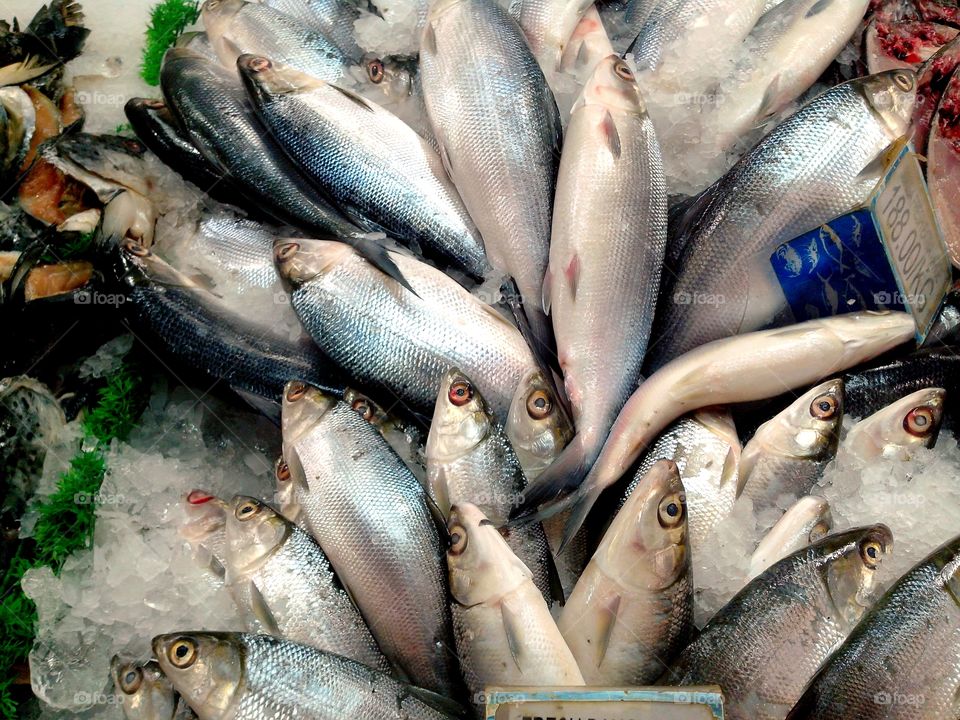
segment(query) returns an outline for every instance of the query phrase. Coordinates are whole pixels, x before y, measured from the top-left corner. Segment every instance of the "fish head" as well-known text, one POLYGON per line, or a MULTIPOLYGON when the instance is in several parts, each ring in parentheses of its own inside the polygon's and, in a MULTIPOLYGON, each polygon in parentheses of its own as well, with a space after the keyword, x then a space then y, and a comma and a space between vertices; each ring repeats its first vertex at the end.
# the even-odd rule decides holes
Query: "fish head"
POLYGON ((826 460, 835 455, 839 441, 839 433, 843 418, 844 392, 844 382, 838 378, 819 384, 801 396, 783 411, 760 427, 745 448, 740 468, 743 477, 747 478, 758 456, 762 454, 774 454, 785 457, 814 460, 826 460))
POLYGON ((493 420, 485 400, 469 378, 457 368, 450 368, 442 377, 425 449, 428 458, 438 461, 449 461, 463 456, 474 448, 488 436, 492 428, 493 420))
POLYGON ((275 500, 280 510, 285 517, 295 522, 299 516, 301 509, 296 498, 296 484, 291 467, 281 455, 275 463, 275 475, 276 485, 275 500))
POLYGON ((688 518, 685 493, 677 465, 671 460, 658 460, 643 477, 615 517, 594 556, 594 560, 609 577, 629 587, 638 587, 646 589, 662 589, 670 586, 687 573, 690 561, 688 546, 688 518))
POLYGON ((225 715, 235 702, 235 697, 244 682, 245 666, 244 648, 239 637, 231 633, 186 632, 161 635, 154 638, 152 644, 153 651, 162 671, 171 682, 176 690, 201 717, 217 718, 225 715))
POLYGON ((248 496, 236 495, 231 502, 226 519, 227 558, 231 569, 238 572, 243 572, 257 566, 276 551, 291 533, 291 524, 272 508, 259 500, 248 496))
POLYGON ((114 685, 120 698, 125 717, 131 720, 172 720, 177 706, 177 696, 173 686, 163 673, 157 661, 140 662, 116 655, 111 659, 110 670, 114 685))
POLYGON ((876 573, 885 557, 893 550, 893 534, 887 526, 878 524, 868 527, 860 528, 828 536, 808 549, 817 559, 817 565, 836 615, 849 632, 873 603, 877 589, 876 573))
POLYGON ((861 79, 861 88, 865 98, 874 112, 888 130, 891 139, 901 138, 908 133, 916 101, 917 83, 917 75, 913 70, 903 68, 879 73, 861 79))
POLYGON ((281 412, 281 431, 284 449, 291 448, 325 416, 337 403, 336 398, 303 381, 294 380, 287 383, 284 389, 281 412))
POLYGON ((831 333, 838 343, 836 365, 837 371, 851 367, 872 358, 891 347, 897 342, 906 343, 914 338, 916 326, 913 316, 906 312, 894 311, 864 311, 828 317, 816 321, 819 330, 831 333))
POLYGON ((447 554, 450 590, 455 600, 467 608, 483 603, 492 602, 510 592, 524 582, 532 582, 532 574, 525 564, 516 557, 507 544, 500 530, 473 504, 463 503, 451 508, 447 525, 450 545, 447 554))
POLYGON ((646 113, 645 106, 634 73, 626 62, 618 55, 612 54, 599 62, 584 87, 573 108, 573 112, 582 107, 594 105, 630 113, 646 113))
POLYGON ((203 27, 211 39, 219 38, 226 33, 235 16, 247 5, 247 0, 207 0, 202 4, 200 15, 203 27))
POLYGON ((522 379, 513 397, 507 418, 506 431, 512 445, 525 470, 529 467, 544 468, 554 460, 572 439, 574 432, 572 422, 556 397, 552 388, 540 370, 531 370, 522 379))
POLYGON ((279 274, 295 288, 328 272, 354 253, 353 249, 347 244, 337 241, 330 240, 276 239, 274 246, 274 255, 279 274))
POLYGON ((849 431, 844 446, 856 457, 862 460, 869 460, 876 457, 905 460, 909 458, 913 449, 920 447, 933 447, 938 437, 943 420, 946 391, 940 388, 925 388, 898 400, 858 423, 849 431))
POLYGON ((263 56, 251 54, 243 54, 237 58, 237 67, 241 78, 257 104, 261 105, 275 97, 303 92, 325 87, 327 83, 320 79, 304 73, 263 56))

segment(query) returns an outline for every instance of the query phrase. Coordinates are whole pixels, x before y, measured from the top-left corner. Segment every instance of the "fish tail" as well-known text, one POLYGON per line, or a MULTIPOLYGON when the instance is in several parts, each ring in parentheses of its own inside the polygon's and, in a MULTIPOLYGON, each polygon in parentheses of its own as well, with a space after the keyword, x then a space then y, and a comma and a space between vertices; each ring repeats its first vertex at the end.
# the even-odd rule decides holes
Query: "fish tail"
POLYGON ((569 444, 551 465, 532 483, 524 490, 524 501, 514 511, 511 516, 511 521, 533 522, 549 517, 566 508, 576 500, 576 493, 587 474, 598 453, 597 448, 587 447, 587 438, 582 434, 577 434, 569 444))
POLYGON ((400 284, 415 295, 419 296, 403 275, 399 268, 389 254, 388 249, 371 236, 354 236, 344 240, 355 249, 358 254, 379 270, 400 284))

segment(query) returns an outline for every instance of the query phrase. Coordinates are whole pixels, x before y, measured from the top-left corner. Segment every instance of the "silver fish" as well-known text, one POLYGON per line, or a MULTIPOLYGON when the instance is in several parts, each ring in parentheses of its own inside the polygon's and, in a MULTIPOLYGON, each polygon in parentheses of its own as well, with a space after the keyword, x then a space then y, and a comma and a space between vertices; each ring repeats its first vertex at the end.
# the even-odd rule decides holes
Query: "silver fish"
POLYGON ((680 71, 689 72, 691 67, 703 67, 705 62, 716 62, 721 48, 733 52, 761 17, 766 0, 662 0, 653 7, 636 38, 627 50, 634 55, 638 69, 664 75, 680 71), (708 55, 702 51, 705 41, 711 49, 708 55))
POLYGON ((435 268, 398 253, 390 255, 417 294, 406 291, 342 243, 330 241, 300 240, 276 242, 275 250, 280 274, 293 284, 292 304, 304 326, 321 348, 363 386, 382 388, 382 397, 395 397, 420 412, 432 412, 441 375, 452 367, 458 367, 478 384, 497 419, 504 422, 516 386, 524 375, 535 367, 535 361, 518 330, 496 311, 435 268))
POLYGON ((486 687, 497 685, 568 686, 583 685, 583 677, 541 594, 533 584, 530 571, 512 552, 492 523, 473 505, 465 504, 452 509, 448 526, 451 545, 447 557, 457 651, 466 682, 474 698, 483 693, 486 687))
POLYGON ((172 684, 163 673, 156 661, 139 662, 116 655, 111 660, 111 677, 121 701, 124 717, 128 720, 196 720, 196 715, 174 689, 172 684))
POLYGON ((847 82, 825 92, 779 126, 698 199, 685 216, 678 231, 685 249, 676 279, 662 292, 653 336, 657 340, 648 363, 654 369, 706 342, 764 327, 785 309, 785 299, 774 275, 769 258, 779 245, 844 213, 866 200, 883 174, 889 151, 907 133, 915 97, 915 74, 909 71, 894 71, 847 82), (720 299, 705 309, 701 304, 703 297, 720 299))
POLYGON ((711 130, 721 136, 720 147, 728 148, 747 133, 769 121, 811 87, 850 40, 862 21, 870 0, 785 0, 773 10, 763 15, 744 43, 744 50, 738 56, 731 84, 723 90, 724 101, 708 108, 717 112, 710 124, 711 130))
POLYGON ((238 291, 242 293, 245 288, 278 288, 280 280, 273 258, 273 243, 280 230, 264 223, 240 217, 232 213, 214 212, 202 218, 193 242, 197 252, 212 260, 236 280, 238 291))
POLYGON ((863 619, 848 639, 816 677, 788 716, 788 720, 933 720, 958 717, 960 710, 960 566, 960 538, 955 538, 936 550, 901 578, 863 619))
POLYGON ((694 554, 707 550, 704 543, 711 530, 731 512, 742 488, 739 477, 741 446, 737 431, 729 412, 717 409, 708 409, 698 411, 675 422, 662 433, 644 456, 632 478, 621 493, 617 506, 619 512, 642 480, 658 461, 665 459, 673 461, 678 466, 686 500, 689 543, 694 554))
POLYGON ((685 495, 676 464, 667 459, 654 464, 617 514, 563 609, 557 624, 577 661, 587 684, 595 686, 639 686, 651 683, 661 675, 665 666, 687 643, 693 629, 693 591, 685 495))
POLYGON ((568 129, 557 183, 549 266, 544 282, 545 307, 552 317, 560 365, 578 433, 547 474, 591 468, 619 411, 638 384, 652 324, 666 244, 667 220, 666 186, 657 138, 630 68, 614 54, 600 62, 575 105, 568 129))
POLYGON ((299 383, 292 383, 284 395, 284 426, 311 426, 283 456, 291 468, 294 501, 300 506, 306 524, 360 610, 383 653, 417 685, 451 697, 456 692, 458 680, 452 641, 440 537, 422 485, 372 425, 345 403, 299 383), (299 424, 289 419, 299 416, 309 419, 299 424))
POLYGON ((889 405, 854 425, 844 438, 840 452, 844 458, 854 458, 864 463, 879 457, 903 460, 908 459, 916 447, 933 447, 938 437, 943 418, 946 391, 940 388, 928 388, 911 394, 889 405))
POLYGON ((755 512, 777 506, 782 495, 788 495, 794 500, 808 493, 822 474, 825 467, 836 456, 843 417, 844 384, 841 378, 820 384, 801 396, 784 410, 759 428, 743 450, 740 463, 742 493, 752 500, 755 512))
POLYGON ((731 720, 781 720, 798 699, 817 670, 852 631, 872 602, 875 571, 892 547, 892 535, 886 526, 877 525, 833 535, 780 561, 751 582, 711 619, 698 636, 681 654, 658 683, 670 685, 718 684, 723 688, 725 717, 731 720))
POLYGON ((345 711, 355 720, 445 720, 455 716, 436 708, 443 700, 401 684, 388 676, 351 660, 271 636, 233 633, 187 632, 156 636, 153 641, 153 650, 163 671, 203 720, 343 720, 345 711))
POLYGON ((589 8, 593 7, 593 0, 510 0, 509 10, 523 31, 532 52, 548 78, 560 68, 562 59, 581 19, 589 8))
MULTIPOLYGON (((428 489, 443 514, 448 517, 452 506, 468 503, 477 506, 496 527, 506 524, 512 510, 522 502, 527 481, 519 461, 502 426, 491 413, 479 388, 457 369, 450 369, 442 377, 425 449, 428 489)), ((553 561, 543 528, 538 522, 506 531, 505 538, 509 547, 531 571, 534 583, 549 602, 551 595, 551 572, 553 561)))
POLYGON ((277 636, 351 659, 383 672, 389 672, 390 667, 357 609, 337 579, 324 552, 312 537, 261 501, 248 497, 236 496, 228 507, 226 522, 226 583, 239 606, 277 636))
POLYGON ((583 14, 563 52, 560 68, 563 73, 574 75, 580 84, 585 84, 599 62, 615 52, 599 12, 595 4, 589 7, 583 14))
MULTIPOLYGON (((579 528, 589 509, 603 490, 616 482, 665 427, 683 414, 708 405, 751 401, 776 396, 788 389, 802 387, 845 370, 913 339, 916 327, 911 316, 901 312, 864 312, 814 320, 784 328, 751 333, 719 340, 700 347, 666 365, 643 382, 624 407, 612 429, 599 458, 587 478, 575 488, 576 495, 539 514, 555 511, 576 502, 577 506, 566 534, 568 538, 579 528)), ((578 481, 576 476, 558 479, 553 488, 558 496, 571 491, 578 481)))
POLYGON ((371 231, 382 231, 403 242, 419 244, 424 254, 482 280, 487 267, 482 241, 452 182, 448 179, 440 158, 430 144, 389 111, 348 91, 263 57, 243 55, 237 63, 255 108, 274 138, 312 181, 346 212, 357 225, 371 231))
POLYGON ((573 425, 562 404, 558 401, 550 384, 546 382, 542 372, 538 369, 527 372, 518 386, 510 407, 506 427, 507 436, 518 457, 526 477, 532 481, 556 459, 573 436, 573 425))
POLYGON ((481 233, 490 264, 516 280, 535 337, 545 350, 550 347, 550 329, 542 310, 542 282, 548 261, 552 205, 561 143, 561 125, 556 102, 516 22, 493 0, 440 0, 432 4, 421 44, 420 71, 426 106, 446 168, 481 233))
POLYGON ((346 0, 262 0, 264 4, 281 12, 314 29, 329 38, 344 52, 353 56, 357 48, 354 33, 354 22, 361 14, 357 3, 346 0))
POLYGON ((247 53, 263 55, 316 77, 332 82, 341 82, 346 78, 348 67, 361 61, 362 52, 351 38, 352 23, 346 26, 348 32, 339 34, 340 41, 264 3, 245 0, 205 0, 200 17, 221 63, 228 68, 235 67, 238 56, 247 53))
POLYGON ((824 498, 813 496, 805 496, 799 500, 786 511, 780 519, 767 533, 758 545, 751 558, 750 571, 751 578, 756 576, 781 559, 813 543, 817 542, 830 533, 833 523, 829 504, 824 498))

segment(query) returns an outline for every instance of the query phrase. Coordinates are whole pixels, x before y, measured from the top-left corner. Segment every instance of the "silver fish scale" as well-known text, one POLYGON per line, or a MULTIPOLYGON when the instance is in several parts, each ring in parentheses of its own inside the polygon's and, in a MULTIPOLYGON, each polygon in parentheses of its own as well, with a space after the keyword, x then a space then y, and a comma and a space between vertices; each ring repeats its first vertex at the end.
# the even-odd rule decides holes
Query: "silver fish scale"
POLYGON ((455 693, 457 676, 450 626, 444 553, 435 521, 429 512, 424 488, 378 432, 345 403, 339 403, 324 415, 315 428, 293 446, 294 454, 302 466, 309 490, 298 487, 296 500, 302 508, 309 528, 358 606, 384 654, 405 671, 414 684, 451 697, 455 693))
POLYGON ((741 493, 752 500, 755 513, 769 508, 776 507, 779 496, 787 494, 797 500, 810 491, 822 475, 834 454, 832 451, 826 459, 805 458, 766 454, 759 459, 753 467, 741 493))
POLYGON ((267 288, 279 285, 280 280, 273 257, 273 242, 277 233, 262 223, 230 215, 217 214, 202 221, 196 241, 201 251, 217 259, 222 266, 238 278, 244 286, 267 288))
POLYGON ((400 240, 418 243, 425 254, 461 269, 478 278, 483 277, 487 265, 481 238, 452 182, 448 178, 438 154, 397 116, 371 103, 364 104, 327 85, 307 93, 270 95, 259 111, 278 142, 313 181, 326 190, 330 197, 360 225, 371 231, 383 231, 400 240))
POLYGON ((589 105, 575 111, 569 127, 558 181, 550 256, 551 312, 560 362, 578 431, 588 439, 588 466, 593 462, 620 410, 638 384, 655 312, 666 243, 667 223, 666 185, 659 147, 651 120, 644 114, 624 112, 603 106, 589 105), (620 154, 612 153, 602 126, 605 113, 614 125, 620 154), (572 263, 576 266, 574 281, 567 272, 572 263))
POLYGON ((233 720, 386 720, 442 720, 449 717, 410 695, 406 688, 392 679, 352 661, 297 644, 262 635, 243 635, 240 640, 244 666, 243 682, 233 720))
POLYGON ((279 11, 311 27, 332 40, 343 53, 351 58, 360 58, 362 54, 357 45, 354 36, 354 22, 360 15, 359 9, 350 3, 339 0, 265 0, 263 4, 279 11))
POLYGON ((501 423, 506 419, 513 393, 524 375, 536 365, 520 333, 491 309, 435 268, 393 252, 390 256, 419 296, 409 293, 356 255, 352 255, 332 269, 292 292, 292 305, 315 342, 362 385, 380 387, 423 412, 432 411, 443 373, 456 366, 482 388, 491 410, 501 423))
POLYGON ((235 15, 225 35, 243 53, 259 54, 329 82, 339 82, 351 62, 359 62, 362 54, 354 44, 353 57, 349 57, 330 37, 265 4, 248 2, 235 15))
MULTIPOLYGON (((448 501, 451 506, 466 502, 476 505, 496 526, 506 523, 512 510, 520 505, 527 482, 518 459, 501 427, 493 427, 488 435, 467 454, 449 462, 438 463, 442 470, 448 501)), ((508 546, 533 574, 533 582, 545 597, 546 603, 551 604, 550 567, 553 561, 543 528, 540 522, 507 529, 504 538, 508 546)))
POLYGON ((343 656, 384 672, 389 672, 390 668, 359 612, 337 579, 326 556, 315 540, 298 527, 291 525, 289 535, 275 552, 258 568, 246 576, 261 593, 284 638, 343 656))
POLYGON ((680 419, 662 433, 644 456, 632 478, 621 494, 616 507, 618 513, 640 482, 658 460, 671 459, 677 464, 686 497, 688 516, 688 528, 694 552, 703 547, 703 543, 712 528, 730 513, 736 500, 736 482, 733 478, 727 487, 720 486, 725 460, 732 447, 725 440, 691 417, 680 419))
POLYGON ((709 196, 697 221, 690 222, 685 254, 672 288, 663 288, 654 335, 658 342, 650 349, 653 369, 706 342, 758 328, 742 326, 751 284, 750 269, 769 262, 769 256, 779 244, 846 212, 866 200, 879 179, 880 171, 858 176, 893 141, 867 101, 857 81, 835 87, 786 120, 708 191, 709 196), (695 298, 701 294, 714 295, 724 300, 708 308, 673 301, 679 297, 695 298))
POLYGON ((685 649, 657 684, 694 685, 716 684, 724 688, 725 716, 731 720, 782 720, 821 665, 844 639, 847 631, 838 620, 821 567, 823 550, 816 545, 781 562, 753 581, 711 619, 697 638, 685 649))
POLYGON ((295 167, 260 127, 247 106, 246 95, 235 74, 189 51, 174 49, 167 54, 161 74, 161 84, 165 98, 183 123, 190 139, 210 162, 226 172, 243 192, 281 220, 309 230, 323 231, 341 236, 357 233, 357 229, 317 195, 295 167))
POLYGON ((560 118, 553 95, 516 22, 492 0, 459 0, 436 18, 426 30, 420 53, 421 78, 428 112, 452 178, 483 237, 488 258, 493 266, 515 278, 532 322, 541 318, 541 287, 548 260, 553 195, 560 152, 560 118))
POLYGON ((907 573, 868 614, 813 682, 790 716, 792 720, 936 720, 960 717, 960 604, 957 597, 960 587, 960 539, 955 539, 907 573), (952 575, 953 595, 943 584, 943 574, 952 575))

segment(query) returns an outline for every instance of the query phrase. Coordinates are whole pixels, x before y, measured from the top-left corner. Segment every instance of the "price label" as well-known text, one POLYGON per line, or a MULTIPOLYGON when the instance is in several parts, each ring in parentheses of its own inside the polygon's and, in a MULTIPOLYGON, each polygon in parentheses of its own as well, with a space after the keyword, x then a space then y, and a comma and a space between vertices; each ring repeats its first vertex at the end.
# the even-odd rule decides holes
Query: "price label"
POLYGON ((900 303, 913 314, 921 337, 927 334, 951 282, 951 265, 948 257, 919 165, 912 153, 904 153, 889 173, 884 185, 873 199, 872 209, 880 228, 889 261, 895 273, 901 294, 900 303))
POLYGON ((598 689, 582 688, 547 689, 488 689, 486 719, 491 720, 723 720, 722 696, 719 687, 679 688, 598 689))

